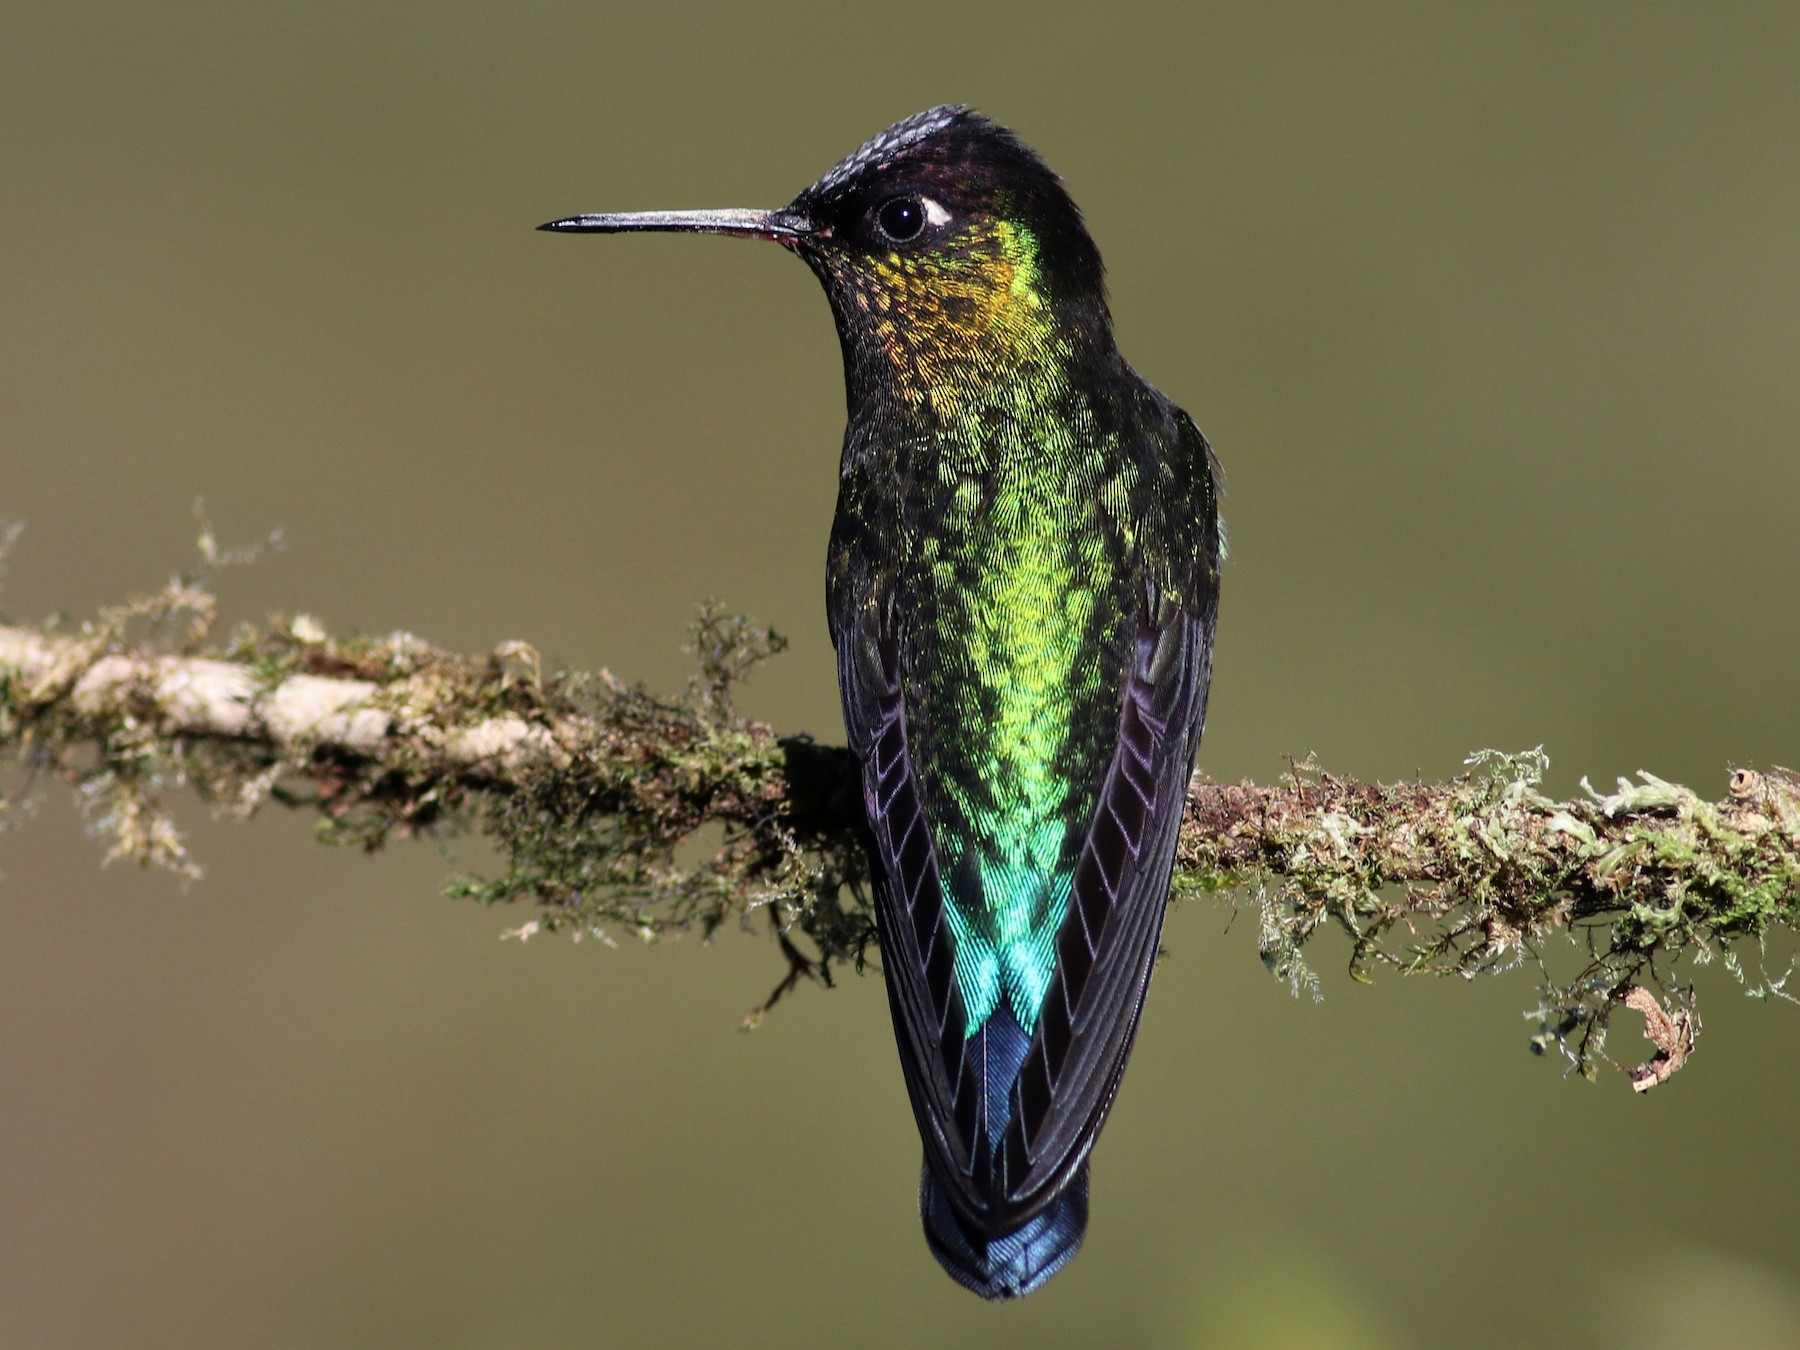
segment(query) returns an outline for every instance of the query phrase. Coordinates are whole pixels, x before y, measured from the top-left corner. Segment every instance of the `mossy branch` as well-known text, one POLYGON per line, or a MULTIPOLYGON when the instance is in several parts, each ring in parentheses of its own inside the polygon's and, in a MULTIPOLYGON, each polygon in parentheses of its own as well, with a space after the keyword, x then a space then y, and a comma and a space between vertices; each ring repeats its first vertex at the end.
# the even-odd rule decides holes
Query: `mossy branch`
MULTIPOLYGON (((338 641, 306 615, 214 640, 215 602, 201 585, 178 581, 161 594, 76 627, 0 627, 0 753, 26 769, 26 783, 51 775, 69 780, 109 856, 197 872, 162 801, 172 789, 192 789, 222 814, 245 817, 269 801, 318 813, 322 838, 370 849, 422 831, 480 830, 505 859, 500 876, 453 881, 454 895, 536 907, 518 934, 560 930, 610 941, 620 931, 645 938, 767 916, 790 967, 774 998, 805 976, 829 980, 834 965, 862 965, 876 942, 862 853, 860 792, 849 753, 739 716, 731 690, 749 668, 784 645, 779 637, 708 605, 693 628, 700 673, 678 697, 658 697, 609 675, 544 671, 533 648, 514 642, 478 657, 451 655, 408 635, 338 641)), ((1678 966, 1719 956, 1757 994, 1786 997, 1781 980, 1746 973, 1739 952, 1800 919, 1800 781, 1786 772, 1736 771, 1719 802, 1646 774, 1612 792, 1556 802, 1539 791, 1545 756, 1477 754, 1447 783, 1362 784, 1301 763, 1275 785, 1193 783, 1181 835, 1172 891, 1248 897, 1258 911, 1262 958, 1296 990, 1318 987, 1301 951, 1324 926, 1349 934, 1351 972, 1362 979, 1377 967, 1469 975, 1532 963, 1542 976, 1536 1047, 1555 1047, 1591 1075, 1616 1007, 1641 1011, 1658 1055, 1632 1072, 1635 1087, 1663 1081, 1684 1062, 1698 1027, 1678 966), (1545 940, 1560 932, 1575 938, 1575 973, 1552 979, 1545 940)))

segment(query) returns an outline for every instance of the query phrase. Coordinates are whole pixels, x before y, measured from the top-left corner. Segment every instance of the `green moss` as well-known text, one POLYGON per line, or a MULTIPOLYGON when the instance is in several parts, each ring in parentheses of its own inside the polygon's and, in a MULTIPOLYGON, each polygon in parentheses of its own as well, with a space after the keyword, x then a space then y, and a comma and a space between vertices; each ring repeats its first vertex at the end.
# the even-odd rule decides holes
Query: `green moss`
MULTIPOLYGON (((337 639, 304 614, 216 638, 217 606, 201 575, 184 576, 153 596, 54 631, 56 662, 31 677, 0 669, 0 752, 22 786, 0 797, 0 825, 12 821, 29 783, 68 780, 110 858, 199 873, 162 803, 172 792, 193 790, 218 813, 244 817, 271 803, 316 811, 322 840, 375 851, 396 838, 480 831, 501 857, 494 874, 456 877, 451 895, 532 910, 515 931, 651 940, 735 924, 772 929, 786 969, 769 1002, 800 980, 864 965, 875 940, 863 853, 859 777, 847 751, 776 733, 735 710, 735 686, 784 645, 779 636, 709 604, 693 625, 698 674, 672 699, 599 673, 544 672, 533 649, 517 642, 474 658, 445 653, 408 634, 337 639), (148 679, 88 708, 71 699, 76 680, 105 654, 123 651, 228 660, 247 675, 255 706, 297 675, 364 681, 394 730, 380 744, 183 731, 148 679), (504 724, 533 738, 485 762, 452 752, 457 735, 504 724)), ((1469 977, 1527 966, 1539 973, 1534 1048, 1561 1053, 1585 1075, 1604 1059, 1609 1020, 1632 985, 1654 990, 1666 1009, 1692 1015, 1686 968, 1718 958, 1756 997, 1787 998, 1784 978, 1760 974, 1765 936, 1800 922, 1800 787, 1790 774, 1738 771, 1720 802, 1650 776, 1559 803, 1542 795, 1543 752, 1481 753, 1448 783, 1362 784, 1301 763, 1276 786, 1195 784, 1171 881, 1174 896, 1223 895, 1255 905, 1263 961, 1296 992, 1320 990, 1307 950, 1325 928, 1347 935, 1351 975, 1365 981, 1383 970, 1469 977)))
POLYGON ((1538 790, 1547 761, 1536 751, 1512 756, 1486 752, 1470 758, 1473 772, 1441 785, 1369 786, 1335 778, 1312 765, 1296 765, 1290 785, 1269 789, 1198 787, 1181 850, 1182 891, 1260 876, 1261 947, 1266 963, 1296 990, 1319 987, 1300 953, 1321 927, 1335 924, 1351 938, 1351 975, 1366 980, 1377 967, 1466 977, 1533 964, 1542 977, 1534 1048, 1559 1050, 1585 1075, 1604 1057, 1605 1032, 1623 991, 1638 983, 1659 992, 1666 1006, 1691 1014, 1692 991, 1675 977, 1679 961, 1702 962, 1722 950, 1754 994, 1779 994, 1781 982, 1747 977, 1732 945, 1800 920, 1800 794, 1792 777, 1738 772, 1725 802, 1707 803, 1685 788, 1646 775, 1605 797, 1589 788, 1585 799, 1555 803, 1538 790), (1563 962, 1547 940, 1560 931, 1576 937, 1574 974, 1552 975, 1563 962), (1220 796, 1234 792, 1246 800, 1222 807, 1220 796))

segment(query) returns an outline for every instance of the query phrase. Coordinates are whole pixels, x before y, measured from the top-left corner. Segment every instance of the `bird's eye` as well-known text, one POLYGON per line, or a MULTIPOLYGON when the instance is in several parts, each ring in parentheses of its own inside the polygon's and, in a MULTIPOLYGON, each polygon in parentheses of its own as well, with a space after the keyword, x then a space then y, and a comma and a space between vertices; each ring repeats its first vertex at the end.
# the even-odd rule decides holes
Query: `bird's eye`
POLYGON ((929 203, 918 197, 904 196, 889 200, 878 208, 875 216, 877 228, 893 242, 904 243, 917 238, 927 224, 929 203))

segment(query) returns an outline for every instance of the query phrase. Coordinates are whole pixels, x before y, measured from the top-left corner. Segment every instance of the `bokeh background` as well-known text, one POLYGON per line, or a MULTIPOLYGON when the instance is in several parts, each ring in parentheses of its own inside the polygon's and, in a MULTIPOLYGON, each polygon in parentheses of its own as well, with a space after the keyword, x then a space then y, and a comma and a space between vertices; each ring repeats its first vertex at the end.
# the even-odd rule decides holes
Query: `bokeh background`
MULTIPOLYGON (((1296 753, 1361 776, 1449 775, 1473 749, 1548 747, 1556 792, 1644 768, 1719 795, 1728 764, 1799 764, 1800 420, 1800 10, 1789 4, 1592 3, 643 6, 605 3, 0 3, 0 20, 0 516, 26 521, 0 600, 13 618, 77 615, 153 587, 192 558, 197 495, 228 545, 286 528, 286 552, 220 579, 232 617, 308 610, 338 631, 407 629, 458 650, 526 638, 555 660, 676 688, 691 605, 714 594, 792 635, 745 701, 780 728, 841 737, 822 613, 822 566, 843 408, 837 349, 817 285, 781 250, 705 239, 550 237, 530 227, 580 209, 778 204, 884 124, 934 102, 967 99, 1018 128, 1067 178, 1109 262, 1121 346, 1197 417, 1225 461, 1232 543, 1205 770, 1268 780, 1296 753)), ((1094 1225, 1081 1260, 1022 1306, 983 1307, 938 1273, 913 1213, 918 1155, 877 980, 800 991, 750 1037, 736 1027, 780 973, 765 934, 633 949, 497 939, 519 919, 440 898, 480 846, 416 844, 373 859, 312 844, 310 820, 279 812, 233 827, 186 808, 205 881, 102 868, 59 788, 0 847, 0 1346, 542 1347, 689 1345, 1800 1346, 1800 1192, 1792 1159, 1800 1008, 1749 1000, 1717 965, 1698 973, 1706 1035, 1686 1073, 1643 1100, 1614 1072, 1591 1086, 1526 1053, 1533 978, 1353 985, 1323 942, 1324 1003, 1295 1000, 1257 964, 1254 922, 1210 902, 1176 912, 1131 1076, 1096 1159, 1094 1225)))

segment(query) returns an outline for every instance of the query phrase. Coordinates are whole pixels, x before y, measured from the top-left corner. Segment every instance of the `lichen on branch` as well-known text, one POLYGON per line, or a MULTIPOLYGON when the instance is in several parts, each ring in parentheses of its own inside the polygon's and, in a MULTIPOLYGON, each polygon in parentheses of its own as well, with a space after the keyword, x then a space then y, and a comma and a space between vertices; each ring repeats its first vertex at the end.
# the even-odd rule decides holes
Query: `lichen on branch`
POLYGON ((1602 1058, 1612 1011, 1622 1004, 1643 1012, 1644 985, 1661 991, 1690 1048, 1698 1028, 1691 987, 1680 984, 1677 967, 1719 957, 1756 995, 1786 998, 1783 981, 1747 972, 1739 950, 1800 921, 1800 781, 1786 771, 1734 770, 1725 799, 1715 802, 1647 773, 1603 795, 1583 781, 1584 797, 1557 802, 1538 791, 1548 760, 1541 749, 1513 756, 1485 750, 1469 759, 1469 772, 1442 783, 1363 784, 1302 764, 1274 788, 1194 784, 1178 850, 1174 890, 1243 886, 1257 893, 1264 960, 1296 989, 1318 986, 1301 949, 1329 921, 1350 935, 1350 973, 1364 980, 1376 966, 1468 977, 1532 963, 1543 976, 1534 1049, 1560 1049, 1585 1074, 1602 1058), (1569 934, 1582 956, 1572 977, 1552 978, 1544 944, 1558 932, 1569 934))
MULTIPOLYGON (((217 637, 217 605, 204 585, 183 577, 160 593, 76 627, 0 627, 0 754, 28 771, 22 781, 70 781, 110 856, 197 873, 164 804, 171 791, 191 789, 220 813, 244 817, 270 802, 316 812, 324 839, 371 849, 420 832, 480 831, 504 860, 496 876, 455 878, 451 892, 490 904, 531 904, 518 933, 558 931, 610 941, 762 921, 772 928, 789 967, 772 1000, 800 979, 863 964, 874 948, 857 775, 848 751, 777 733, 736 711, 734 686, 785 643, 775 634, 708 604, 692 628, 699 673, 678 696, 658 696, 607 673, 546 672, 529 644, 510 643, 478 657, 446 653, 408 634, 338 640, 305 614, 217 637)), ((1537 1048, 1557 1048, 1584 1074, 1606 1059, 1605 1032, 1619 1006, 1642 1012, 1658 1051, 1633 1084, 1661 1082, 1684 1062, 1699 1028, 1681 966, 1718 957, 1757 994, 1786 997, 1781 981, 1760 974, 1761 939, 1800 920, 1800 782, 1784 771, 1737 770, 1719 802, 1651 776, 1562 802, 1539 791, 1547 759, 1538 750, 1517 756, 1482 752, 1446 783, 1363 784, 1299 763, 1274 785, 1193 783, 1171 890, 1254 897, 1264 961, 1297 991, 1318 988, 1303 953, 1326 926, 1349 935, 1351 973, 1364 980, 1378 968, 1468 976, 1530 964, 1540 975, 1537 1048), (1556 936, 1574 938, 1574 974, 1552 975, 1556 936)))

